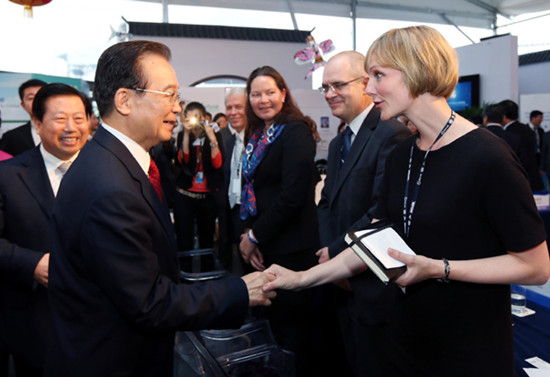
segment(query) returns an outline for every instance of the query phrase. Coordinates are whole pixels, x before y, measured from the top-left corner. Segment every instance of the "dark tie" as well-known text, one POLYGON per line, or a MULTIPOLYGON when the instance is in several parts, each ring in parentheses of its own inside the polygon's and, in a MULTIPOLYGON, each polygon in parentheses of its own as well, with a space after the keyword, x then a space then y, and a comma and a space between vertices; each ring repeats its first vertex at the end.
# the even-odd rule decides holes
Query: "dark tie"
POLYGON ((151 158, 150 162, 150 166, 148 172, 149 175, 149 179, 161 201, 161 203, 163 199, 162 196, 162 191, 159 171, 157 166, 153 159, 151 158))
POLYGON ((350 150, 351 146, 351 137, 353 133, 349 126, 346 126, 346 127, 343 132, 343 136, 344 142, 342 147, 341 156, 341 163, 343 164, 350 150))

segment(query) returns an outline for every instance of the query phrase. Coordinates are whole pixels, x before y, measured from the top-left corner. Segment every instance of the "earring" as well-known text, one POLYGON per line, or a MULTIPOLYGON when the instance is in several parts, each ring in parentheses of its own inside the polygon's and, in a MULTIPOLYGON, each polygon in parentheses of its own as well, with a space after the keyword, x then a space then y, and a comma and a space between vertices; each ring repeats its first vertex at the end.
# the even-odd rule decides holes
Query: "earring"
POLYGON ((282 102, 283 103, 285 103, 285 99, 283 97, 282 102))

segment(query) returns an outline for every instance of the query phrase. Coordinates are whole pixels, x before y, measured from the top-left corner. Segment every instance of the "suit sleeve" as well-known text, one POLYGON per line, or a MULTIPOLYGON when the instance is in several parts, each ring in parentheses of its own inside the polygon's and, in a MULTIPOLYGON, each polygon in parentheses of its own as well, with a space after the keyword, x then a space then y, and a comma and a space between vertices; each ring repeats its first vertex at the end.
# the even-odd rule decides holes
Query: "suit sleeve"
POLYGON ((385 137, 379 150, 379 158, 378 156, 373 188, 373 206, 357 221, 347 229, 345 233, 339 236, 329 247, 329 256, 332 258, 348 247, 348 246, 344 238, 346 233, 351 231, 363 229, 370 224, 373 218, 372 214, 376 211, 376 207, 383 182, 387 159, 390 154, 396 146, 398 144, 411 135, 410 131, 406 128, 402 127, 397 128, 395 127, 389 128, 389 125, 382 124, 381 127, 388 127, 388 132, 385 137))
POLYGON ((321 198, 318 204, 317 209, 319 225, 319 230, 321 245, 323 247, 328 246, 330 242, 329 240, 333 239, 332 233, 332 229, 330 225, 330 210, 329 206, 330 198, 330 194, 329 190, 333 186, 335 179, 334 175, 338 173, 335 164, 339 162, 336 159, 337 137, 329 144, 329 151, 327 161, 327 172, 328 172, 321 194, 321 198))
POLYGON ((146 329, 181 329, 190 330, 203 328, 240 327, 248 309, 248 293, 243 280, 236 277, 230 277, 211 282, 191 285, 179 284, 160 271, 174 266, 166 266, 167 261, 177 265, 176 256, 172 250, 165 250, 171 244, 165 240, 167 236, 148 206, 144 204, 143 197, 135 193, 121 190, 98 198, 90 207, 83 224, 84 230, 80 241, 84 263, 91 276, 91 280, 95 282, 117 310, 126 320, 146 329), (165 263, 162 269, 159 263, 165 263), (162 252, 163 258, 158 257, 162 252))
POLYGON ((273 198, 273 202, 267 211, 260 215, 254 223, 252 227, 255 236, 261 244, 269 243, 296 213, 302 210, 308 196, 313 181, 313 161, 315 153, 315 144, 310 130, 305 123, 289 123, 279 137, 283 147, 281 166, 281 189, 278 197, 273 198))
POLYGON ((21 247, 5 238, 6 217, 5 204, 6 206, 4 195, 0 195, 0 281, 8 281, 26 289, 32 289, 34 282, 34 271, 38 263, 46 252, 37 251, 21 247))

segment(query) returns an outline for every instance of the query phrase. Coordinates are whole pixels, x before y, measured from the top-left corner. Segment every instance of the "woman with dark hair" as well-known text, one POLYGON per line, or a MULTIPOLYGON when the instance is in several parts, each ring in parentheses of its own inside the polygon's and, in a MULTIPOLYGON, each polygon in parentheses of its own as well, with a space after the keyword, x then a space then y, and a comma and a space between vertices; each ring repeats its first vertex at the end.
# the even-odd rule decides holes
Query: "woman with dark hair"
MULTIPOLYGON (((314 195, 316 169, 314 164, 315 142, 312 132, 314 122, 299 110, 282 76, 273 67, 265 66, 253 71, 247 81, 247 113, 249 125, 245 140, 246 147, 243 159, 243 189, 241 203, 241 218, 244 222, 245 231, 241 236, 240 250, 244 260, 257 270, 262 270, 274 263, 293 269, 306 269, 316 264, 315 252, 319 247, 318 226, 314 195)), ((311 320, 311 291, 298 292, 282 292, 266 312, 276 339, 282 347, 295 352, 299 377, 312 372, 306 360, 312 337, 309 332, 311 320)))
POLYGON ((181 251, 193 249, 194 229, 194 223, 196 219, 200 248, 213 248, 215 225, 217 209, 215 194, 223 185, 223 172, 222 168, 223 156, 221 138, 205 120, 206 111, 203 105, 197 102, 190 102, 184 110, 183 131, 178 132, 177 141, 178 150, 177 161, 183 167, 177 179, 177 192, 174 207, 174 216, 178 247, 181 251))

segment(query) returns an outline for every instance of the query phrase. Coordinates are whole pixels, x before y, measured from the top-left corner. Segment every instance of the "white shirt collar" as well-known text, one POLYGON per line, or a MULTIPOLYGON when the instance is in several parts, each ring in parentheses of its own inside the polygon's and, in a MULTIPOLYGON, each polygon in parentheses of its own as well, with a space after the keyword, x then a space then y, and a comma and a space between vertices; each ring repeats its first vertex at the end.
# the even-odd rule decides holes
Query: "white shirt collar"
POLYGON ((375 105, 372 103, 366 108, 348 124, 348 126, 352 131, 353 133, 352 137, 352 141, 359 131, 364 121, 373 107, 375 105))
MULTIPOLYGON (((43 158, 47 174, 49 178, 52 189, 56 196, 62 177, 63 179, 63 174, 57 170, 58 166, 65 161, 58 158, 50 153, 44 148, 43 144, 40 144, 39 150, 43 158)), ((72 156, 72 157, 67 160, 73 162, 78 157, 79 151, 72 156)))
POLYGON ((35 146, 39 145, 41 142, 40 136, 39 136, 35 125, 33 121, 31 119, 30 123, 31 131, 32 138, 35 146))
POLYGON ((128 150, 138 163, 148 177, 148 172, 150 164, 151 159, 149 153, 143 149, 140 145, 130 138, 121 132, 108 125, 102 121, 104 128, 119 140, 128 150))

